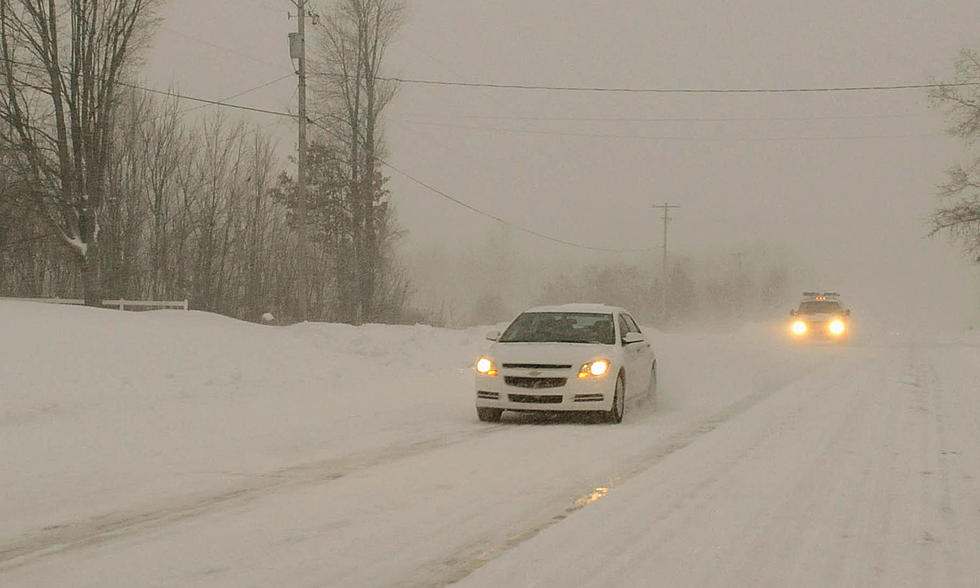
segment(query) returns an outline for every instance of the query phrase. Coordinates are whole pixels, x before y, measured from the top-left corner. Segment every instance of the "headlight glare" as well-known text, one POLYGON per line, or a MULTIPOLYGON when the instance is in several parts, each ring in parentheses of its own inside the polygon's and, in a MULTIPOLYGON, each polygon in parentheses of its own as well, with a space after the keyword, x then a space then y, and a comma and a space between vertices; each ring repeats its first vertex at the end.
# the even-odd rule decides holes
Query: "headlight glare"
POLYGON ((599 359, 582 365, 578 374, 578 378, 598 377, 603 375, 608 372, 610 365, 609 361, 604 359, 599 359))
POLYGON ((805 322, 801 320, 798 320, 793 323, 791 328, 793 333, 797 335, 801 335, 807 332, 807 326, 805 322))
POLYGON ((491 376, 495 376, 498 372, 492 360, 486 357, 480 357, 476 363, 475 369, 479 374, 491 376))
POLYGON ((845 325, 843 321, 839 319, 835 319, 830 323, 829 328, 830 332, 834 335, 841 335, 845 330, 845 325))

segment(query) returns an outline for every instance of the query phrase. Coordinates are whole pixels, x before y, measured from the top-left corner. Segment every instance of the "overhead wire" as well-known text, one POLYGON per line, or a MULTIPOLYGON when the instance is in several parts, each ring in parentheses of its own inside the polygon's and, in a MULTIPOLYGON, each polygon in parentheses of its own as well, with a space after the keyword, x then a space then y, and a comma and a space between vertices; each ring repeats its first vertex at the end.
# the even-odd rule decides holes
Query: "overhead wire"
MULTIPOLYGON (((565 245, 588 250, 607 252, 642 252, 651 250, 654 248, 632 249, 619 249, 599 247, 580 243, 576 243, 524 227, 497 215, 487 212, 457 198, 425 182, 398 168, 382 158, 374 157, 381 163, 393 171, 438 196, 479 215, 486 217, 525 233, 550 241, 565 245)), ((430 59, 449 69, 454 70, 451 65, 416 46, 415 49, 430 59)), ((312 123, 326 132, 332 132, 316 122, 312 123)), ((329 114, 320 118, 330 118, 329 114)), ((324 26, 321 21, 320 27, 324 26)), ((344 142, 347 138, 343 137, 344 142)))
POLYGON ((215 43, 183 32, 166 26, 160 26, 160 29, 181 37, 195 42, 227 53, 232 54, 253 62, 271 66, 276 68, 285 69, 284 63, 278 63, 259 58, 236 49, 215 43))
POLYGON ((534 116, 478 114, 468 114, 409 112, 404 115, 412 119, 436 119, 440 118, 506 121, 555 122, 596 122, 655 123, 678 122, 808 122, 822 120, 855 120, 893 118, 914 118, 932 116, 926 112, 851 114, 805 116, 725 116, 713 117, 691 116, 669 117, 597 116, 534 116))
POLYGON ((720 88, 682 88, 578 86, 520 84, 458 81, 376 76, 378 80, 419 85, 545 91, 576 92, 677 94, 765 94, 863 92, 932 89, 952 87, 980 86, 980 82, 929 83, 882 85, 836 86, 792 87, 720 88))
MULTIPOLYGON (((297 119, 298 115, 286 112, 229 103, 223 100, 216 100, 203 98, 177 92, 160 90, 121 80, 114 82, 120 86, 143 91, 150 93, 209 105, 218 106, 263 114, 292 118, 297 119)), ((47 72, 47 68, 41 65, 29 63, 7 58, 0 57, 0 61, 15 65, 36 69, 47 72)), ((239 96, 272 84, 291 76, 292 74, 271 81, 242 92, 237 95, 239 96)), ((60 74, 72 74, 69 70, 61 69, 60 74)))
MULTIPOLYGON (((950 87, 980 86, 980 82, 814 87, 776 88, 657 88, 541 85, 486 83, 376 76, 378 80, 407 84, 506 89, 574 92, 724 94, 847 92, 886 91, 950 87)), ((623 249, 592 246, 555 237, 517 224, 502 217, 478 208, 431 185, 401 169, 380 157, 376 157, 378 162, 427 190, 466 209, 531 235, 561 244, 590 250, 610 252, 633 252, 648 251, 654 248, 623 249)), ((212 100, 170 91, 163 91, 123 81, 116 81, 120 86, 189 101, 263 114, 297 119, 298 115, 286 112, 234 104, 226 101, 290 77, 290 74, 221 100, 212 100)), ((704 140, 699 138, 609 135, 506 129, 489 129, 477 127, 462 127, 496 131, 535 134, 557 134, 619 138, 666 140, 704 140)), ((762 138, 758 140, 830 140, 868 138, 903 138, 894 136, 845 136, 841 137, 808 137, 762 138)), ((45 70, 43 66, 1 58, 8 63, 45 70)), ((310 123, 328 132, 334 131, 308 118, 310 123)), ((437 126, 451 126, 437 123, 413 123, 437 126)), ((322 72, 312 72, 312 75, 331 76, 322 72)))
POLYGON ((874 113, 843 115, 819 115, 795 117, 791 116, 745 116, 723 117, 595 117, 573 116, 548 116, 490 115, 442 113, 406 113, 407 117, 418 119, 446 118, 457 119, 492 120, 547 122, 617 122, 640 123, 653 122, 658 123, 667 122, 801 122, 823 120, 843 120, 897 118, 910 118, 930 116, 927 112, 908 112, 906 113, 874 113))
MULTIPOLYGON (((481 209, 447 193, 403 170, 381 157, 375 155, 374 159, 383 165, 412 182, 441 197, 459 206, 485 217, 496 221, 504 225, 533 236, 564 245, 593 251, 622 253, 635 252, 644 252, 656 249, 656 247, 642 248, 613 248, 596 246, 575 242, 557 237, 529 228, 497 215, 481 209)), ((310 123, 331 135, 345 142, 350 141, 346 136, 342 136, 334 130, 321 124, 316 118, 308 121, 310 123)), ((322 115, 317 119, 329 118, 341 119, 339 117, 328 115, 322 115)))
POLYGON ((395 122, 404 124, 507 133, 518 134, 600 138, 628 139, 662 141, 707 142, 743 142, 841 140, 918 138, 945 135, 941 133, 894 135, 843 135, 821 136, 817 135, 753 137, 702 137, 671 135, 648 135, 580 132, 542 129, 518 129, 502 127, 493 127, 406 120, 402 119, 395 122))
MULTIPOLYGON (((293 76, 295 74, 289 74, 262 84, 257 86, 252 87, 226 97, 222 98, 217 101, 223 106, 233 106, 226 104, 228 100, 231 100, 259 90, 275 84, 293 76)), ((180 110, 177 115, 185 114, 202 108, 206 108, 210 104, 198 104, 200 105, 180 110)))

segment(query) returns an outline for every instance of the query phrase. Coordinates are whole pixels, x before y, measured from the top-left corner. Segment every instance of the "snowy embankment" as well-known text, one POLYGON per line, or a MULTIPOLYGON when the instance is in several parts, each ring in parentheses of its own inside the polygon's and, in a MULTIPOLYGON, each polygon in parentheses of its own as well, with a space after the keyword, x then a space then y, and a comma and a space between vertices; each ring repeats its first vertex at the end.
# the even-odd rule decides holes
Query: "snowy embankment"
POLYGON ((965 585, 980 572, 969 552, 980 539, 977 432, 980 421, 980 339, 964 335, 918 345, 890 338, 844 346, 787 346, 779 327, 756 326, 727 334, 661 333, 649 330, 658 354, 661 388, 657 407, 633 406, 620 426, 507 414, 499 426, 477 422, 473 405, 471 362, 485 346, 483 329, 308 324, 271 328, 194 312, 133 313, 0 302, 0 485, 0 585, 246 586, 442 585, 460 579, 475 585, 896 585, 965 585))
POLYGON ((261 472, 297 462, 336 457, 453 434, 472 426, 473 410, 469 402, 470 365, 482 342, 483 330, 455 331, 424 327, 305 324, 285 328, 265 327, 201 312, 161 311, 138 313, 14 302, 0 302, 0 358, 0 476, 5 495, 0 504, 0 538, 90 515, 130 508, 175 494, 191 494, 223 487, 230 476, 261 472))

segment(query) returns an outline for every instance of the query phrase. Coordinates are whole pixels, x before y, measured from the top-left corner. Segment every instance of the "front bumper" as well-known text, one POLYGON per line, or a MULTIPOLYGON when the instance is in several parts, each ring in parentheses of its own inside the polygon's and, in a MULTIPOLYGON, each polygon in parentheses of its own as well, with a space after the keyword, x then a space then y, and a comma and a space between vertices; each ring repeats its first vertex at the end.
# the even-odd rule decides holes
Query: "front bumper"
POLYGON ((573 369, 553 370, 501 369, 499 374, 494 376, 475 374, 475 406, 517 411, 605 411, 611 409, 615 388, 616 376, 613 370, 599 377, 577 378, 577 366, 573 369))

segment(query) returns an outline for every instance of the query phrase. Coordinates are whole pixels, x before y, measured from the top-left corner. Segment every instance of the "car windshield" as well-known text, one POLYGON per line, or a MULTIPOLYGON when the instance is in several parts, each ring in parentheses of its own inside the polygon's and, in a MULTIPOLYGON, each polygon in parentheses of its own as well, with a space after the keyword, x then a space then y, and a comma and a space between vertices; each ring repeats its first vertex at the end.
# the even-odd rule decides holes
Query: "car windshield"
POLYGON ((612 314, 602 313, 540 312, 525 312, 515 319, 499 339, 502 342, 558 342, 603 344, 610 345, 615 344, 613 320, 612 314))
POLYGON ((830 313, 840 313, 840 306, 838 302, 834 301, 805 301, 800 304, 799 312, 803 314, 830 313))

